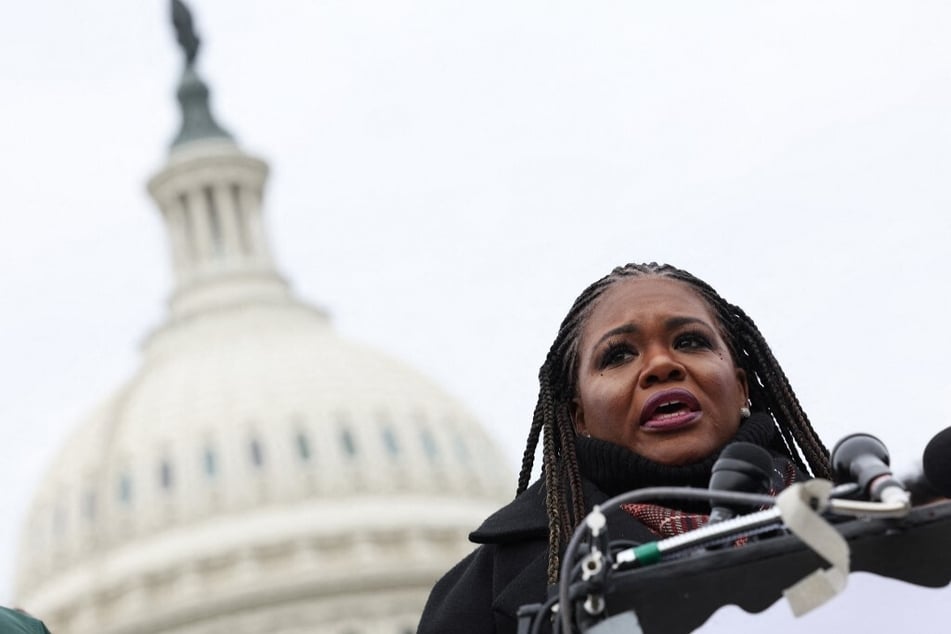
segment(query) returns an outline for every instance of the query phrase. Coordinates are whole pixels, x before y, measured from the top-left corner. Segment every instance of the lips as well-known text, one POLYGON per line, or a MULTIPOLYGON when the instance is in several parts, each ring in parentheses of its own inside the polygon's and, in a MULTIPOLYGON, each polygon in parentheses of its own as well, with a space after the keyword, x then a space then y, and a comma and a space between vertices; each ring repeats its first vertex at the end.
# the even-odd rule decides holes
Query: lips
POLYGON ((684 389, 670 389, 651 395, 644 404, 639 422, 642 428, 649 430, 667 431, 679 429, 690 425, 700 418, 702 411, 698 400, 688 391, 684 389))

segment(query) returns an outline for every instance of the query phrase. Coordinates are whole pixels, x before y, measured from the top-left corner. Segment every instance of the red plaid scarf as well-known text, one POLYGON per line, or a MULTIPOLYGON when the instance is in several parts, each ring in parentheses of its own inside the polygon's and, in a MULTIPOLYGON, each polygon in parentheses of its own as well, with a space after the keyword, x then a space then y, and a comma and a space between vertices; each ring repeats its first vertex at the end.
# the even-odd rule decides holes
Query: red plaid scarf
MULTIPOLYGON (((621 509, 628 513, 650 530, 660 537, 665 538, 676 536, 701 527, 709 523, 709 516, 701 513, 692 513, 651 504, 640 503, 622 504, 621 509)), ((783 489, 796 480, 796 471, 792 463, 787 463, 782 473, 783 489)), ((773 496, 778 494, 778 489, 774 485, 768 493, 773 496)), ((745 537, 738 541, 746 542, 745 537)))
POLYGON ((690 513, 651 504, 635 503, 621 505, 622 510, 628 513, 654 533, 663 538, 675 536, 701 527, 708 523, 709 519, 708 514, 690 513))

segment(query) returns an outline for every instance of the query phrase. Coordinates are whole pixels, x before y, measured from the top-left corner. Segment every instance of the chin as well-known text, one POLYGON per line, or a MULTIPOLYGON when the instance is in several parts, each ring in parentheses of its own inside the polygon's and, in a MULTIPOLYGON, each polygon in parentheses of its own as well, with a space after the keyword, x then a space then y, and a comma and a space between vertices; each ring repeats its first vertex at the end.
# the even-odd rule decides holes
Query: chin
POLYGON ((682 466, 694 463, 702 460, 702 457, 698 457, 691 455, 686 456, 678 456, 671 458, 652 459, 656 462, 670 466, 682 466))
POLYGON ((713 450, 696 449, 680 447, 675 450, 667 451, 661 450, 649 451, 638 451, 636 452, 648 459, 658 463, 670 466, 682 466, 702 461, 713 453, 713 450))

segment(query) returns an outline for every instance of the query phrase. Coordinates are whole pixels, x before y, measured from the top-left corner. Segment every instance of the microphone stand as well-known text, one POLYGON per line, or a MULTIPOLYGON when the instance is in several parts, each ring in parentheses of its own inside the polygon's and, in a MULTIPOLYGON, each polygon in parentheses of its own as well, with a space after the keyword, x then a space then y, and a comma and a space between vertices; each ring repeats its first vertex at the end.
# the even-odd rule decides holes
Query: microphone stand
MULTIPOLYGON (((775 547, 785 554, 801 551, 792 559, 811 565, 797 577, 789 579, 790 584, 823 564, 821 557, 804 547, 796 536, 788 535, 761 540, 736 549, 709 551, 700 547, 768 531, 784 530, 779 509, 771 508, 726 520, 675 537, 630 548, 612 556, 602 508, 617 509, 621 504, 656 498, 703 500, 754 507, 774 505, 776 497, 718 490, 671 487, 653 487, 629 492, 615 497, 596 507, 573 534, 563 557, 556 611, 561 634, 579 631, 602 634, 617 631, 608 621, 616 621, 617 607, 638 604, 637 614, 641 615, 647 605, 652 606, 640 617, 651 630, 664 632, 689 631, 701 624, 720 606, 734 601, 746 609, 742 597, 724 602, 719 596, 724 585, 719 582, 707 584, 704 599, 693 617, 683 615, 678 607, 673 619, 658 617, 657 605, 669 604, 678 593, 668 586, 666 593, 648 592, 654 600, 641 599, 642 591, 619 593, 618 587, 630 588, 634 583, 643 589, 649 582, 640 582, 655 569, 677 568, 673 575, 681 587, 684 581, 682 565, 700 571, 710 571, 710 561, 716 561, 715 567, 755 561, 761 555, 773 557, 775 547), (591 543, 579 564, 577 555, 585 538, 591 543), (582 579, 572 584, 572 570, 580 567, 582 579), (674 624, 682 621, 693 623, 689 630, 679 630, 674 624), (696 557, 687 557, 683 554, 690 549, 703 551, 696 557), (666 557, 681 557, 676 561, 661 561, 666 557)), ((909 515, 909 498, 902 492, 879 503, 831 497, 827 502, 826 514, 860 516, 867 519, 836 526, 847 539, 884 532, 896 523, 891 519, 909 515)), ((761 611, 776 601, 788 584, 771 594, 767 604, 745 602, 756 611, 761 611)), ((918 526, 927 514, 927 523, 938 520, 930 514, 918 513, 901 526, 918 526)), ((834 488, 832 496, 850 495, 857 489, 853 483, 834 488)), ((637 617, 633 613, 625 617, 624 632, 636 632, 637 617)), ((948 567, 942 586, 951 581, 951 564, 948 567)), ((951 525, 951 507, 942 517, 951 525)), ((682 598, 694 600, 689 592, 682 598)))
MULTIPOLYGON (((692 632, 723 606, 733 604, 750 613, 760 613, 782 598, 784 590, 813 571, 829 564, 793 535, 780 535, 747 543, 743 547, 701 551, 697 554, 646 567, 615 571, 605 593, 605 614, 616 615, 630 612, 635 613, 644 633, 674 634, 692 632)), ((851 572, 862 571, 924 587, 939 588, 951 584, 951 501, 913 508, 905 517, 862 518, 838 522, 833 526, 849 543, 851 572)))

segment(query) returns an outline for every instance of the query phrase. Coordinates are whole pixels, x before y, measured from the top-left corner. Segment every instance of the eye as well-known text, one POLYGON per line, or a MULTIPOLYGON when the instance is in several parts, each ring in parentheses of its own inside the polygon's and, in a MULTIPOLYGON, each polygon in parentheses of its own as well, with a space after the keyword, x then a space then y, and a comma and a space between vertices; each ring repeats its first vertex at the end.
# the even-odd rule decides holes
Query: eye
POLYGON ((624 343, 614 343, 608 345, 600 357, 599 362, 599 368, 605 368, 619 365, 637 356, 636 350, 628 344, 624 343))
POLYGON ((700 332, 688 332, 677 336, 674 346, 676 349, 683 350, 706 349, 712 349, 713 345, 710 338, 706 335, 700 332))

